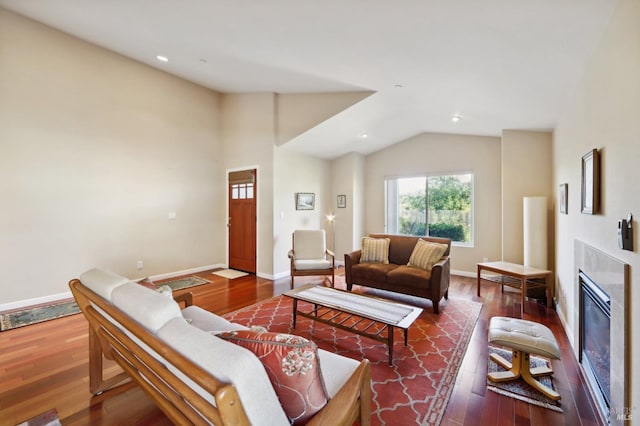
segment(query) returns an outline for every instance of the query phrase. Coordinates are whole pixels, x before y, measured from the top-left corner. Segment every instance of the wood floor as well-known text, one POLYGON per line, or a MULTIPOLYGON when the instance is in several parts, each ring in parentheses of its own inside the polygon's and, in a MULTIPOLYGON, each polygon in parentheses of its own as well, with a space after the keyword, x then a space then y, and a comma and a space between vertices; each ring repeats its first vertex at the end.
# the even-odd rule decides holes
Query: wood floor
MULTIPOLYGON (((167 425, 171 424, 161 411, 147 398, 143 391, 135 387, 121 394, 105 400, 98 397, 92 400, 88 391, 88 341, 87 324, 82 314, 63 318, 0 333, 0 425, 13 425, 51 408, 56 408, 63 425, 167 425)), ((512 399, 486 390, 487 353, 487 325, 490 318, 497 315, 520 318, 520 298, 517 292, 500 293, 500 286, 490 283, 483 284, 483 298, 477 298, 475 279, 453 276, 449 296, 485 302, 472 337, 441 425, 603 425, 597 416, 578 365, 555 312, 530 301, 524 318, 540 322, 550 327, 558 340, 562 353, 562 361, 553 361, 554 381, 561 395, 563 414, 512 399)), ((197 275, 210 279, 214 284, 194 287, 176 293, 188 291, 193 292, 195 304, 218 314, 226 313, 285 292, 289 289, 289 279, 271 281, 251 276, 229 280, 204 272, 197 275)), ((317 278, 299 279, 300 282, 314 282, 317 278)), ((335 279, 343 280, 341 269, 335 279)))

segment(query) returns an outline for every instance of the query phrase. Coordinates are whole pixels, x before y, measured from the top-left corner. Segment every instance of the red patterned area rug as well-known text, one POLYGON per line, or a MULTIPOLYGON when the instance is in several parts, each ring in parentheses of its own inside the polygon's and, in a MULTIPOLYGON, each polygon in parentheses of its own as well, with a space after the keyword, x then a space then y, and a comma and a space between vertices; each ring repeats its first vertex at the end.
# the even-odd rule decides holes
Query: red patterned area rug
MULTIPOLYGON (((408 346, 404 346, 402 330, 396 332, 392 367, 388 363, 388 351, 386 346, 375 340, 357 335, 298 316, 296 329, 292 329, 292 299, 285 296, 279 296, 225 315, 228 320, 248 326, 263 326, 271 331, 284 332, 299 335, 314 341, 320 348, 356 359, 368 358, 372 368, 372 424, 403 425, 436 425, 440 424, 460 366, 482 306, 476 302, 452 298, 441 302, 439 315, 433 314, 430 302, 419 303, 425 310, 409 329, 408 346)), ((303 302, 299 302, 299 310, 304 307, 303 302)))

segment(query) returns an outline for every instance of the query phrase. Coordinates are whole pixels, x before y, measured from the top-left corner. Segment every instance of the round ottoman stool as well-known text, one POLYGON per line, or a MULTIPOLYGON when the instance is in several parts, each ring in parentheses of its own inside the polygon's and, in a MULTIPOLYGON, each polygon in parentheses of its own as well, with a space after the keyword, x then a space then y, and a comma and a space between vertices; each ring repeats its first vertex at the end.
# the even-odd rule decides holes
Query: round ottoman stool
POLYGON ((552 374, 552 370, 546 367, 530 368, 530 354, 534 354, 549 358, 560 359, 560 351, 556 340, 551 330, 544 325, 531 321, 506 317, 492 317, 489 324, 488 337, 489 343, 512 349, 512 362, 509 362, 499 355, 492 353, 490 359, 509 371, 502 372, 488 373, 488 379, 493 382, 499 382, 510 381, 522 377, 524 381, 553 400, 561 399, 559 393, 539 382, 535 377, 552 374))

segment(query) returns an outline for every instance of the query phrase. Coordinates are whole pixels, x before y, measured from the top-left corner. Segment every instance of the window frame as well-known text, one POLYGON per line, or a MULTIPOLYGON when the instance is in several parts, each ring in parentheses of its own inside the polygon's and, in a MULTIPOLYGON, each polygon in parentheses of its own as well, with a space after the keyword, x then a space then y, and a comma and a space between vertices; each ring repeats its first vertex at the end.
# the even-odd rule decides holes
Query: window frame
MULTIPOLYGON (((461 241, 451 241, 452 246, 473 248, 475 245, 475 175, 473 171, 467 170, 462 171, 448 172, 406 174, 400 175, 389 175, 384 177, 384 228, 386 233, 389 233, 390 208, 389 203, 389 182, 393 181, 397 182, 402 179, 425 178, 425 197, 427 197, 426 205, 425 218, 427 225, 426 229, 428 229, 429 211, 428 199, 429 193, 429 189, 428 182, 429 178, 450 176, 469 175, 471 188, 470 205, 470 218, 469 222, 470 230, 470 237, 471 241, 467 242, 461 241)), ((397 190, 395 193, 396 205, 394 210, 397 214, 398 198, 397 190)), ((424 236, 428 238, 428 235, 416 235, 420 237, 424 236)), ((394 233, 399 234, 399 230, 394 233)))

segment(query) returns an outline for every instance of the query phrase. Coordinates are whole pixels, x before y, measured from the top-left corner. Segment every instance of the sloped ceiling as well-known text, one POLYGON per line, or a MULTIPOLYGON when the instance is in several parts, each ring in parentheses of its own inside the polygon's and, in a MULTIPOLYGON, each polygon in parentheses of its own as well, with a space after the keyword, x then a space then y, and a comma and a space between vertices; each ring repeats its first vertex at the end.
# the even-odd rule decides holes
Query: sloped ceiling
POLYGON ((194 0, 189 1, 167 0, 0 0, 1 6, 144 63, 221 92, 272 92, 283 94, 343 92, 371 94, 348 108, 337 106, 338 113, 307 130, 287 128, 293 138, 286 147, 324 158, 334 158, 348 152, 370 153, 424 131, 499 136, 503 129, 544 130, 553 129, 606 25, 617 0, 542 0, 523 2, 508 0, 413 0, 409 1, 345 0, 306 1, 194 0), (159 62, 155 55, 165 55, 170 61, 159 62), (453 123, 450 116, 459 114, 461 121, 453 123))

